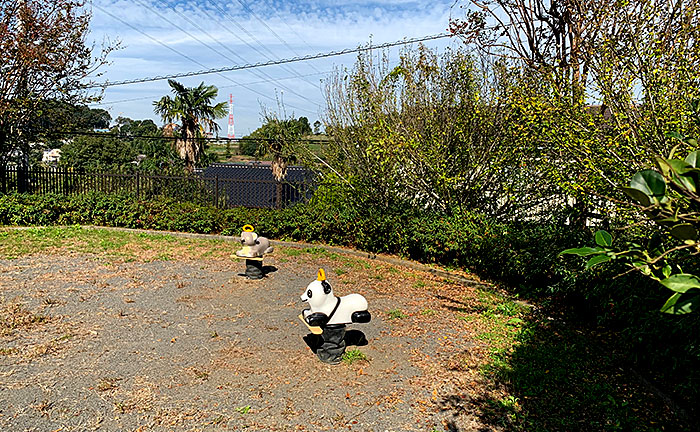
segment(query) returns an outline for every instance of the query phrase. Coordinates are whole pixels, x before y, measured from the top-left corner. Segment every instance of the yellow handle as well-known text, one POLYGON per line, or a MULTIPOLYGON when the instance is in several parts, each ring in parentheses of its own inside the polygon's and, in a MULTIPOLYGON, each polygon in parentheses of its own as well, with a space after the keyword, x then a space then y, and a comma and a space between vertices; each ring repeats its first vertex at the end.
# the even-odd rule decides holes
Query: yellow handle
POLYGON ((243 228, 242 228, 244 232, 252 232, 254 231, 254 227, 251 225, 248 224, 244 225, 243 228))
POLYGON ((317 280, 319 281, 323 281, 327 279, 326 278, 324 270, 322 268, 318 270, 317 280))

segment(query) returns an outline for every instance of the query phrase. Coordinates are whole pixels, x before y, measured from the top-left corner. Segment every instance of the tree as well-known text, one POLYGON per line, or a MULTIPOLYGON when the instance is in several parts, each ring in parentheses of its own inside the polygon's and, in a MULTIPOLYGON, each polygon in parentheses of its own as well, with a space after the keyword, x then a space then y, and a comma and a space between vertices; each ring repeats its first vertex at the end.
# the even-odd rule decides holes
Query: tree
MULTIPOLYGON (((592 204, 610 202, 599 198, 608 194, 639 170, 653 163, 653 155, 668 154, 674 143, 666 134, 673 130, 685 130, 692 134, 699 132, 689 120, 687 106, 700 95, 700 46, 696 43, 700 35, 700 3, 696 0, 644 0, 634 1, 596 0, 583 2, 578 0, 463 0, 467 16, 451 20, 451 30, 482 54, 487 64, 496 62, 507 66, 515 84, 508 103, 519 109, 518 123, 513 123, 512 139, 534 143, 541 170, 549 173, 550 180, 560 185, 568 194, 592 204)), ((692 150, 682 143, 683 150, 692 150)))
POLYGON ((264 124, 246 137, 240 147, 241 154, 262 157, 269 155, 273 159, 272 167, 273 173, 279 181, 285 177, 287 162, 301 157, 299 143, 299 139, 305 135, 311 134, 311 127, 306 117, 300 117, 296 120, 293 116, 288 118, 280 118, 277 114, 264 111, 263 116, 264 124))
POLYGON ((93 47, 87 46, 86 41, 91 15, 83 0, 0 0, 0 167, 7 163, 14 153, 24 154, 19 162, 26 163, 30 146, 39 132, 36 126, 41 113, 42 102, 53 100, 75 104, 93 100, 95 96, 87 91, 91 83, 83 81, 106 63, 106 55, 119 45, 103 46, 97 57, 93 57, 93 47))
POLYGON ((132 143, 105 134, 105 136, 78 136, 73 139, 62 147, 59 165, 65 167, 71 167, 82 171, 87 170, 99 170, 122 171, 128 170, 131 167, 137 153, 132 143))
POLYGON ((415 209, 429 209, 450 213, 462 207, 469 209, 477 208, 494 215, 502 215, 514 204, 527 204, 512 195, 516 185, 529 185, 523 178, 522 160, 517 149, 504 139, 502 121, 508 116, 500 89, 478 69, 475 59, 462 50, 449 50, 441 54, 421 46, 403 49, 398 65, 392 65, 386 58, 377 63, 372 55, 360 55, 353 70, 341 70, 327 81, 328 112, 325 121, 330 138, 325 154, 328 164, 355 186, 354 197, 367 200, 359 206, 383 209, 408 206, 415 209))
POLYGON ((166 96, 153 103, 155 112, 160 115, 165 122, 169 123, 175 121, 181 122, 181 126, 177 137, 174 142, 176 150, 185 163, 186 170, 191 173, 195 165, 203 154, 205 148, 204 133, 208 131, 217 132, 219 127, 215 120, 224 117, 227 113, 227 104, 223 102, 211 106, 212 101, 218 95, 218 89, 213 85, 207 86, 202 82, 196 87, 188 88, 174 80, 167 80, 174 94, 173 98, 166 96))

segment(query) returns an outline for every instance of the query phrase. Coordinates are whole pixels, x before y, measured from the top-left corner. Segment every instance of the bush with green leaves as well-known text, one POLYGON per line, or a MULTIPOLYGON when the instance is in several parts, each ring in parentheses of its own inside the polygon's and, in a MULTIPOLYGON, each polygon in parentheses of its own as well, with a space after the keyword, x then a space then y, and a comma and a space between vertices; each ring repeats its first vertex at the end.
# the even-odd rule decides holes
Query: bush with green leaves
MULTIPOLYGON (((700 229, 700 151, 693 151, 684 159, 673 158, 673 152, 669 158, 656 157, 656 169, 642 170, 633 176, 629 186, 622 189, 635 203, 644 216, 642 223, 648 224, 654 233, 645 241, 628 241, 621 245, 613 245, 613 237, 606 230, 600 230, 595 233, 596 246, 568 249, 561 253, 589 257, 586 268, 614 260, 621 260, 633 269, 651 278, 670 290, 672 294, 661 308, 662 312, 674 314, 686 314, 698 309, 700 305, 700 276, 691 272, 699 270, 694 258, 700 253, 698 240, 700 229)), ((673 135, 693 145, 697 145, 696 140, 673 135)))

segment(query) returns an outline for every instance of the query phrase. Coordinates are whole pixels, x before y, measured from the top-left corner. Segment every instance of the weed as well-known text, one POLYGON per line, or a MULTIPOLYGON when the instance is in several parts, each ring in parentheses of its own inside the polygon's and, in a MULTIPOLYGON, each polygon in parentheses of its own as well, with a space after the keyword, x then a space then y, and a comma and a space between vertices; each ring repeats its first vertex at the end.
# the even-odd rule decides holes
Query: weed
POLYGON ((13 348, 4 347, 0 348, 0 355, 3 355, 8 356, 13 354, 17 352, 18 351, 17 348, 13 348))
POLYGON ((509 302, 503 303, 496 306, 495 309, 498 312, 503 315, 510 316, 514 316, 518 315, 524 311, 522 306, 514 302, 510 301, 509 302))
POLYGON ((345 274, 348 272, 346 269, 342 268, 337 268, 333 271, 339 276, 345 274))
POLYGON ((243 406, 235 408, 236 411, 241 414, 246 414, 250 411, 251 407, 250 405, 245 405, 247 406, 243 406))
POLYGON ((417 280, 419 281, 414 282, 412 286, 414 288, 419 289, 423 288, 427 285, 425 281, 421 280, 417 280))
POLYGON ((124 402, 123 401, 119 401, 114 404, 115 406, 115 410, 122 414, 126 413, 130 408, 130 406, 124 402))
POLYGON ((355 362, 364 361, 368 361, 368 357, 362 352, 358 349, 352 349, 354 350, 349 350, 345 352, 342 356, 342 361, 347 364, 350 365, 355 362))
POLYGON ((424 316, 431 316, 436 314, 437 313, 435 310, 429 309, 424 309, 422 310, 421 310, 420 314, 424 316))
POLYGON ((336 253, 327 251, 326 249, 318 247, 313 247, 307 248, 302 249, 302 252, 309 254, 315 257, 324 257, 333 260, 340 258, 340 256, 336 253))
POLYGON ((389 319, 400 319, 408 317, 408 315, 403 312, 399 309, 392 309, 387 312, 389 319))
POLYGON ((226 421, 226 417, 222 415, 219 415, 219 416, 215 418, 212 420, 212 424, 217 425, 218 425, 226 421))
POLYGON ((11 334, 17 330, 27 330, 33 326, 47 321, 47 316, 33 314, 25 309, 24 305, 14 302, 13 303, 7 304, 0 310, 0 335, 6 336, 11 334))
POLYGON ((299 256, 302 254, 302 250, 297 248, 280 248, 280 252, 285 255, 294 257, 299 256))

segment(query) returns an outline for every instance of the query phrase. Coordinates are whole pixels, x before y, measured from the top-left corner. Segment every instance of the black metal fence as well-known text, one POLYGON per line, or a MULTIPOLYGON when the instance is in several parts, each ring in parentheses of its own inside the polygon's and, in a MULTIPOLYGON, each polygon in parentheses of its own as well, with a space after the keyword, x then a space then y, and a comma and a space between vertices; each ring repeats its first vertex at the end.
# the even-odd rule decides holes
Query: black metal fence
POLYGON ((203 204, 210 204, 221 208, 240 207, 263 208, 261 207, 279 208, 308 200, 313 192, 314 185, 311 180, 278 182, 274 180, 256 179, 227 178, 218 176, 206 177, 195 174, 188 176, 145 175, 140 173, 128 174, 100 172, 79 172, 71 169, 41 168, 24 169, 16 166, 0 168, 0 193, 16 192, 20 193, 41 194, 53 193, 73 195, 95 192, 114 194, 131 194, 137 199, 148 199, 164 197, 203 204))

